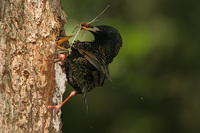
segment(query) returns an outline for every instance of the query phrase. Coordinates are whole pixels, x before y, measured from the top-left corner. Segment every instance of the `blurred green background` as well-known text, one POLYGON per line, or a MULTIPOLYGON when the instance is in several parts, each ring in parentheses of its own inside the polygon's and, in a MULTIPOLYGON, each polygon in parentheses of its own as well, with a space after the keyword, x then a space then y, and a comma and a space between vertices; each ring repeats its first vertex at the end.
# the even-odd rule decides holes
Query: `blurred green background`
MULTIPOLYGON (((72 32, 78 23, 91 21, 95 17, 109 4, 110 8, 92 25, 109 25, 114 27, 120 32, 123 39, 123 46, 118 55, 110 66, 110 74, 113 82, 107 80, 103 87, 95 89, 88 94, 89 111, 88 115, 81 95, 78 95, 69 100, 62 108, 62 117, 63 125, 62 129, 64 133, 200 133, 200 43, 200 1, 194 0, 176 0, 172 1, 166 0, 86 0, 82 1, 70 0, 62 0, 62 4, 68 17, 65 29, 68 35, 76 34, 72 32)), ((93 39, 92 34, 82 31, 78 38, 81 41, 93 39)), ((73 89, 68 85, 64 97, 65 99, 73 89)))

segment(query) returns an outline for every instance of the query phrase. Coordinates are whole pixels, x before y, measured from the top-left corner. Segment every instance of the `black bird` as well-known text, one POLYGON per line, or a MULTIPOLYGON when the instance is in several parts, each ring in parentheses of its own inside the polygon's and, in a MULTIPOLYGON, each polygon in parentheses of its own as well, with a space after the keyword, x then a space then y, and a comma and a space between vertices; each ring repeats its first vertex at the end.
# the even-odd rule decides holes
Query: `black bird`
POLYGON ((108 78, 110 81, 111 79, 109 75, 109 68, 108 70, 109 65, 113 60, 113 59, 118 53, 122 45, 122 39, 120 34, 115 28, 108 26, 104 25, 96 26, 87 25, 84 23, 82 23, 81 28, 85 30, 90 31, 94 36, 94 41, 90 42, 83 42, 77 41, 73 43, 71 49, 71 53, 67 58, 63 60, 61 67, 65 70, 67 76, 68 82, 73 88, 74 89, 69 96, 64 102, 59 105, 55 106, 50 106, 47 108, 55 108, 57 112, 68 99, 73 96, 77 94, 83 94, 84 100, 86 105, 87 105, 86 94, 90 91, 96 87, 99 87, 103 85, 105 80, 108 78))

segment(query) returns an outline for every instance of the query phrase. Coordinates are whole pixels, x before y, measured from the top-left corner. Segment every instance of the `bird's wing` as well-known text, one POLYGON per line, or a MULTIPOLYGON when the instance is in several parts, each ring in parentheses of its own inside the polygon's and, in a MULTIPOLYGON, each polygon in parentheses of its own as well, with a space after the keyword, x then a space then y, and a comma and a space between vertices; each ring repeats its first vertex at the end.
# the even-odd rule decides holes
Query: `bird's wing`
POLYGON ((101 57, 98 56, 98 54, 95 54, 91 52, 84 49, 78 49, 78 50, 91 64, 100 71, 105 74, 108 79, 111 80, 111 79, 108 73, 108 69, 101 57))

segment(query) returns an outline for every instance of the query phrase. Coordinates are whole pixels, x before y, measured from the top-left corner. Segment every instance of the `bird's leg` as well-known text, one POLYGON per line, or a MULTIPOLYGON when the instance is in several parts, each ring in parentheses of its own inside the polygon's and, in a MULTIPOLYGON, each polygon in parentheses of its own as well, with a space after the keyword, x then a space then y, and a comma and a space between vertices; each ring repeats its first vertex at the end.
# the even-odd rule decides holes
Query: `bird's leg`
POLYGON ((61 107, 73 96, 76 95, 76 91, 72 91, 68 97, 59 105, 53 106, 49 106, 46 108, 51 109, 57 109, 55 111, 55 115, 61 107))

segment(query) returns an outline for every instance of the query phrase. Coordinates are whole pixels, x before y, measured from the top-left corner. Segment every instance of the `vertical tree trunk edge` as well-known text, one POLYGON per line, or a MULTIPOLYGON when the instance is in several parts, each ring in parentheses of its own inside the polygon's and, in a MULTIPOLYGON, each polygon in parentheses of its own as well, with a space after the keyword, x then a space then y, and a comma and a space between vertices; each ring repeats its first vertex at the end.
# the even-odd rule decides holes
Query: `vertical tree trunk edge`
POLYGON ((62 73, 62 70, 58 64, 54 64, 55 51, 57 42, 57 36, 59 36, 61 30, 66 22, 66 14, 62 9, 60 0, 28 1, 20 0, 1 0, 0 3, 0 133, 16 132, 23 133, 33 132, 42 133, 60 133, 62 125, 61 118, 60 119, 61 113, 55 114, 53 109, 46 109, 48 105, 58 104, 62 102, 62 96, 65 90, 66 75, 62 73), (56 119, 53 118, 56 114, 56 119), (58 78, 61 82, 58 82, 58 78))

